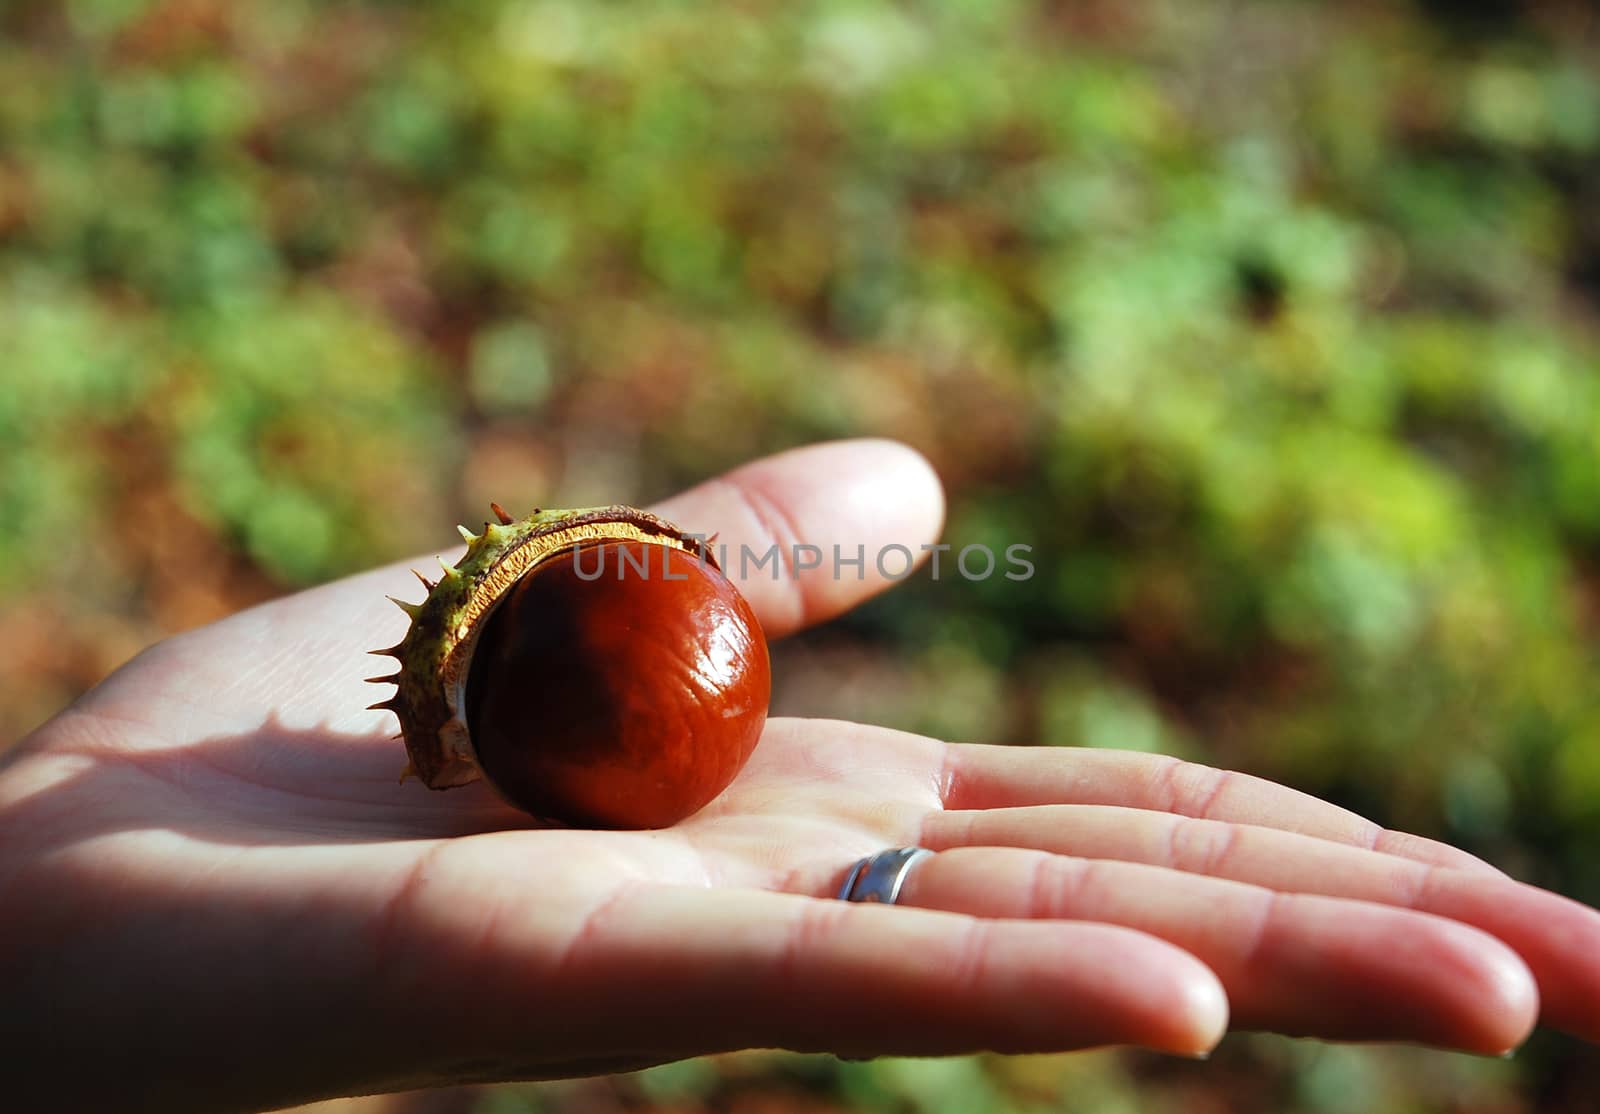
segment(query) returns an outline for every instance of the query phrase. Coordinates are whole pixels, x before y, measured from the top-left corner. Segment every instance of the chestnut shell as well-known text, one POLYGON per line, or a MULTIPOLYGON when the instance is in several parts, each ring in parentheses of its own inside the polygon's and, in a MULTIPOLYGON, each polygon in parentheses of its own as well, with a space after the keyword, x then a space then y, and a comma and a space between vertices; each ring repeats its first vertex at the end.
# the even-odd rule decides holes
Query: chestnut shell
POLYGON ((533 568, 512 586, 489 613, 476 640, 464 692, 464 713, 471 744, 484 775, 509 802, 529 813, 582 826, 658 829, 698 812, 731 782, 758 743, 770 696, 770 665, 764 636, 749 603, 714 565, 677 547, 637 541, 591 542, 533 568))

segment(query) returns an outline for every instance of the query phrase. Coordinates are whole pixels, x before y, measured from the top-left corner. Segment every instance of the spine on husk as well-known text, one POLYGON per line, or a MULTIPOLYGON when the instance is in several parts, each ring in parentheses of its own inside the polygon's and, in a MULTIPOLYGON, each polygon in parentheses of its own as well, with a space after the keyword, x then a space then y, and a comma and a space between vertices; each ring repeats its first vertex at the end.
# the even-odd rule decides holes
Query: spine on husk
POLYGON ((416 572, 428 592, 421 604, 391 598, 412 620, 406 635, 398 644, 370 652, 399 659, 398 672, 367 680, 396 685, 395 695, 370 707, 395 711, 410 761, 401 777, 415 775, 429 788, 442 789, 468 784, 481 776, 464 717, 463 692, 477 638, 489 613, 515 582, 542 564, 573 552, 576 546, 609 541, 634 541, 678 547, 716 566, 703 540, 650 513, 623 505, 565 510, 537 510, 525 520, 516 521, 496 504, 491 505, 498 521, 486 523, 480 535, 458 526, 468 549, 453 566, 439 560, 443 573, 436 583, 416 572))

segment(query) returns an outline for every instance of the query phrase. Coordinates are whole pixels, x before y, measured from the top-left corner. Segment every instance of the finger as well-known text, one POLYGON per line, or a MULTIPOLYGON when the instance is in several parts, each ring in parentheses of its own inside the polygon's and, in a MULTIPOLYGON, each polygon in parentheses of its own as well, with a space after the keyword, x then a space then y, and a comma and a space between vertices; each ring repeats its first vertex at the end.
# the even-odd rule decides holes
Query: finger
POLYGON ((1024 747, 969 744, 953 747, 946 769, 942 796, 947 809, 968 810, 1059 804, 1112 805, 1275 828, 1443 866, 1503 875, 1488 863, 1444 843, 1386 829, 1354 813, 1304 793, 1261 778, 1182 761, 1169 756, 1093 748, 1024 747))
POLYGON ((920 842, 936 851, 959 846, 1004 846, 1151 865, 1243 882, 1283 892, 1312 893, 1396 906, 1457 920, 1493 934, 1518 953, 1536 976, 1544 1022, 1590 1039, 1600 1039, 1600 912, 1558 895, 1480 870, 1458 870, 1275 829, 1112 806, 1066 805, 933 814, 927 819, 920 842))
POLYGON ((1547 1023, 1593 1042, 1600 1042, 1600 913, 1580 903, 1523 883, 1511 882, 1493 887, 1450 871, 1435 872, 1417 907, 1477 926, 1499 937, 1523 956, 1539 983, 1542 1005, 1541 1019, 1547 1023))
MULTIPOLYGON (((584 920, 555 972, 526 989, 541 1010, 562 1002, 582 1003, 568 1017, 593 1016, 593 1037, 604 1046, 680 1055, 750 1047, 777 1047, 851 1055, 939 1055, 981 1050, 1034 1052, 1128 1043, 1191 1054, 1210 1049, 1226 1029, 1226 1003, 1216 978, 1189 954, 1143 934, 1111 926, 980 919, 924 910, 868 906, 762 891, 713 890, 644 884, 615 895, 584 920)), ((507 954, 505 972, 526 971, 538 957, 507 954)))
POLYGON ((942 525, 944 506, 941 484, 925 459, 908 447, 886 440, 857 440, 824 444, 793 450, 749 464, 659 504, 654 510, 691 532, 718 535, 716 555, 751 603, 769 637, 777 637, 841 613, 893 583, 884 573, 900 575, 905 557, 889 553, 880 567, 878 556, 890 545, 902 546, 919 561, 925 554, 921 547, 936 540, 942 525), (802 553, 796 547, 816 547, 802 553))
POLYGON ((1537 1017, 1537 992, 1533 978, 1517 955, 1494 937, 1460 923, 1408 910, 1315 895, 1286 894, 1259 887, 1139 864, 1097 861, 1010 848, 963 848, 937 854, 911 871, 900 899, 906 904, 992 918, 1047 918, 1101 921, 1149 932, 1199 957, 1224 982, 1236 1026, 1337 1039, 1405 1040, 1488 1053, 1501 1053, 1523 1041, 1537 1017))

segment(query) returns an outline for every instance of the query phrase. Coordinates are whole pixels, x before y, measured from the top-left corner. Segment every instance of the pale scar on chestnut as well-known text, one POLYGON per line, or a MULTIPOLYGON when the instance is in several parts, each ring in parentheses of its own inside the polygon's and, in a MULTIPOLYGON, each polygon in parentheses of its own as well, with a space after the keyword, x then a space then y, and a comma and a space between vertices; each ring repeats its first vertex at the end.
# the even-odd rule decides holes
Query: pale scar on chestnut
POLYGON ((412 620, 406 636, 394 646, 370 652, 399 659, 399 671, 369 681, 396 685, 394 696, 371 706, 396 713, 409 759, 405 772, 432 789, 447 789, 483 778, 510 804, 536 816, 578 826, 634 828, 667 827, 703 808, 732 782, 759 740, 770 697, 770 664, 764 634, 750 605, 722 572, 701 539, 650 513, 622 505, 571 510, 538 510, 520 522, 492 503, 496 519, 476 535, 461 527, 467 553, 435 582, 416 574, 428 591, 422 603, 393 600, 412 620))

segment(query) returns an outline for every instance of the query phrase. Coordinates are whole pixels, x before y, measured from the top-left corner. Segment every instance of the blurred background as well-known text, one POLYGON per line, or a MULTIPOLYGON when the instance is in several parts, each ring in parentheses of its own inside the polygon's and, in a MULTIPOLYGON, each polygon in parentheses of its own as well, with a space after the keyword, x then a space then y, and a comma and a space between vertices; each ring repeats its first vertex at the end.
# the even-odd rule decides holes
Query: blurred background
MULTIPOLYGON (((435 547, 486 508, 651 500, 769 450, 850 434, 897 436, 933 458, 952 495, 947 541, 1036 547, 1032 581, 918 580, 778 652, 776 712, 846 716, 951 738, 1156 749, 1268 776, 1483 854, 1523 878, 1600 903, 1600 11, 1584 0, 1312 3, 1308 0, 519 0, 428 4, 115 0, 0 1, 0 746, 21 736, 148 642, 298 587, 435 547)), ((1204 1066, 1131 1053, 861 1064, 774 1055, 722 1057, 614 1079, 327 1105, 351 1111, 969 1114, 976 1111, 1591 1111, 1600 1101, 1600 1063, 1578 1044, 1542 1033, 1512 1061, 1235 1034, 1204 1066)))

